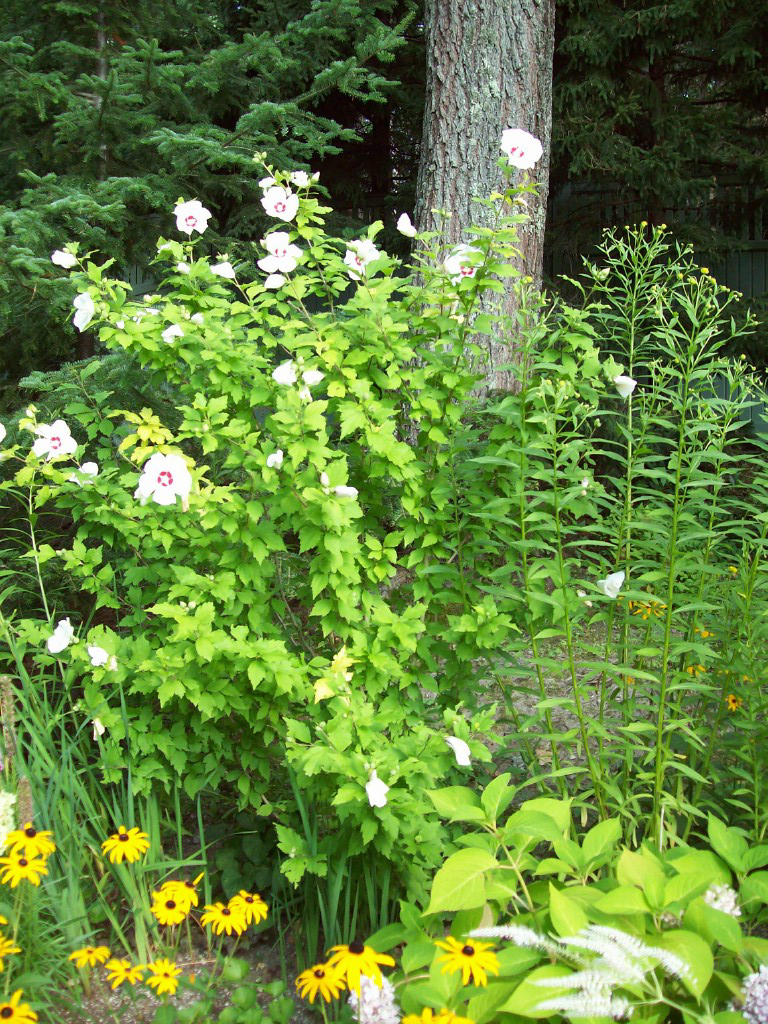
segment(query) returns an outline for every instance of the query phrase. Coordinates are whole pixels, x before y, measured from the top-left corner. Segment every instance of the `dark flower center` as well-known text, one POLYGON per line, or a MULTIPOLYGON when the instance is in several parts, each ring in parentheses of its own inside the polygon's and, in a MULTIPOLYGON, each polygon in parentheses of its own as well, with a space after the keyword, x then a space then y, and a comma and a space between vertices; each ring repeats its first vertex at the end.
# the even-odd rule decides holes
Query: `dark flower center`
POLYGON ((11 1006, 5 1005, 0 1010, 0 1017, 7 1019, 13 1016, 13 1010, 11 1006))
POLYGON ((228 908, 223 908, 221 912, 222 912, 222 915, 227 916, 231 915, 231 910, 228 908))
POLYGON ((321 978, 325 977, 325 971, 321 968, 316 968, 313 973, 316 978, 321 978))
POLYGON ((474 955, 475 950, 472 946, 467 944, 462 947, 461 953, 465 956, 469 957, 474 955))
POLYGON ((21 857, 18 861, 18 865, 21 867, 27 867, 28 865, 28 860, 25 858, 21 857))
POLYGON ((251 896, 247 896, 243 898, 245 902, 250 904, 254 903, 254 898, 251 896))
POLYGON ((167 909, 172 910, 176 908, 176 903, 174 900, 170 899, 168 900, 167 900, 165 905, 167 909))
POLYGON ((123 832, 118 835, 118 837, 119 841, 124 842, 128 841, 130 839, 129 838, 128 834, 123 832))
POLYGON ((170 973, 166 971, 167 972, 163 972, 163 977, 169 978, 171 977, 170 973))
POLYGON ((25 836, 29 838, 34 838, 37 834, 36 830, 30 825, 24 831, 25 836))
POLYGON ((348 949, 349 952, 355 955, 359 955, 363 954, 364 950, 364 946, 362 942, 358 940, 355 940, 349 944, 348 949))

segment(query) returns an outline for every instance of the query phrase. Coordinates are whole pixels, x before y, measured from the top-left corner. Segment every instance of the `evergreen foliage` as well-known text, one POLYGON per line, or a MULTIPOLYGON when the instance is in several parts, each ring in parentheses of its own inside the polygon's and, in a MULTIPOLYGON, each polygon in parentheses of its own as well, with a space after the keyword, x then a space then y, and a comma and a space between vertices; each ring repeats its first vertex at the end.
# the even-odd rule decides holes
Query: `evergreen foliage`
POLYGON ((282 166, 307 167, 358 138, 360 123, 344 126, 334 116, 334 103, 340 95, 359 106, 384 99, 390 83, 383 69, 403 40, 397 0, 252 0, 236 5, 200 0, 141 0, 128 6, 119 0, 53 0, 36 6, 9 0, 0 13, 0 102, 6 112, 5 156, 0 172, 0 333, 3 337, 0 382, 13 380, 32 367, 51 367, 63 358, 91 354, 91 339, 83 336, 79 353, 73 353, 74 333, 62 327, 71 310, 72 286, 49 261, 51 251, 78 237, 82 250, 98 250, 124 268, 146 264, 163 217, 178 198, 203 197, 214 213, 212 248, 233 251, 262 235, 264 224, 253 154, 262 150, 282 166))

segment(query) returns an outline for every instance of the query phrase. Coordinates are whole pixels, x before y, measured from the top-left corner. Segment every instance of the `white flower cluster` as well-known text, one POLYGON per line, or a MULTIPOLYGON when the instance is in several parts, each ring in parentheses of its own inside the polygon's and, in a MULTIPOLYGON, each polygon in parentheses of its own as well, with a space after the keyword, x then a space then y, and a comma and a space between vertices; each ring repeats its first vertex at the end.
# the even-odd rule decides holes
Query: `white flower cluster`
POLYGON ((395 990, 393 985, 387 978, 383 977, 381 986, 377 985, 374 979, 363 975, 360 980, 360 995, 351 990, 348 1002, 353 1011, 354 1020, 360 1024, 399 1024, 400 1014, 395 998, 395 990))
POLYGON ((743 1015, 750 1024, 768 1024, 768 965, 761 965, 758 971, 747 976, 743 982, 744 1000, 743 1015))
POLYGON ((16 795, 7 791, 0 790, 0 853, 4 852, 7 846, 7 838, 9 833, 16 829, 15 815, 16 795))
POLYGON ((741 910, 738 900, 738 893, 730 886, 724 884, 716 885, 716 884, 709 887, 703 896, 704 901, 712 908, 728 914, 733 917, 737 918, 741 916, 741 910))

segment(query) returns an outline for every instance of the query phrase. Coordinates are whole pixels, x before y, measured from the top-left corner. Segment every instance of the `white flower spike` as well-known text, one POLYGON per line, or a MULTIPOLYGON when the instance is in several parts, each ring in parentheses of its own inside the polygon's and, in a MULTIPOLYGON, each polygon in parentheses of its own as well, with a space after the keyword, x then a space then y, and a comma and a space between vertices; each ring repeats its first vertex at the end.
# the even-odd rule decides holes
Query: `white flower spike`
POLYGON ((77 295, 73 301, 75 312, 73 319, 74 326, 81 332, 85 330, 95 315, 95 305, 93 299, 89 293, 85 292, 77 295))
POLYGON ((77 264, 77 258, 70 253, 60 250, 55 250, 51 255, 51 262, 55 265, 59 266, 65 269, 70 269, 77 264))
POLYGON ((365 787, 369 803, 371 807, 384 807, 387 802, 387 795, 389 788, 383 781, 378 778, 376 770, 371 770, 370 777, 365 787))
POLYGON ((625 572, 623 570, 610 574, 605 579, 596 581, 596 586, 604 595, 613 600, 617 598, 625 579, 625 572))
POLYGON ((457 765, 462 766, 471 766, 471 761, 470 748, 464 740, 452 736, 450 737, 445 737, 445 742, 450 746, 454 753, 457 765))
POLYGON ((396 226, 397 230, 403 235, 410 238, 415 237, 417 231, 415 227, 412 223, 408 214, 404 212, 399 216, 396 226))
POLYGON ((502 151, 511 165, 519 169, 531 170, 543 155, 543 148, 539 139, 522 129, 510 128, 502 132, 501 147, 502 151))
POLYGON ((173 210, 176 217, 176 224, 179 231, 191 236, 192 232, 196 231, 201 235, 206 229, 211 213, 197 199, 177 204, 173 210))
POLYGON ((613 378, 613 382, 621 398, 629 398, 635 389, 637 381, 630 377, 625 375, 618 375, 613 378))
POLYGON ((74 639, 75 632, 68 617, 58 622, 52 635, 48 638, 47 643, 48 651, 52 654, 58 654, 65 650, 74 639))
POLYGON ((154 502, 163 506, 175 505, 177 496, 181 498, 182 509, 186 509, 192 480, 185 460, 179 455, 156 453, 145 463, 134 497, 140 498, 142 506, 151 498, 154 502))
POLYGON ((72 455, 76 451, 77 442, 71 434, 69 427, 63 420, 59 419, 50 424, 40 424, 35 430, 37 438, 32 447, 32 453, 38 457, 45 456, 47 462, 59 457, 72 455))

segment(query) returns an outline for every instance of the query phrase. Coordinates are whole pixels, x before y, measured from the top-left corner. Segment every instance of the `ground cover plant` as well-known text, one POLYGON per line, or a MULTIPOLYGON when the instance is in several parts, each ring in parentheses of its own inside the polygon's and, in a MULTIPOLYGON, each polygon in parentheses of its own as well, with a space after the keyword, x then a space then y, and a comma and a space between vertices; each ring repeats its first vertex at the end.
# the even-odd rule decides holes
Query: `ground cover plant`
MULTIPOLYGON (((761 386, 745 363, 722 355, 736 331, 728 310, 736 300, 658 228, 610 233, 581 284, 584 301, 578 308, 533 295, 515 256, 529 192, 530 136, 509 130, 502 135, 501 190, 482 202, 496 211, 496 224, 449 249, 401 215, 397 228, 415 243, 406 267, 376 245, 381 223, 357 239, 332 238, 312 175, 256 163, 263 208, 275 224, 258 245, 256 281, 203 247, 210 213, 199 199, 180 198, 156 252, 157 294, 136 301, 111 266, 70 242, 52 258, 74 281, 74 328, 97 328, 104 347, 128 357, 175 415, 115 407, 97 361, 81 365, 64 396, 44 395, 3 439, 4 491, 14 526, 2 543, 36 590, 9 582, 2 592, 4 771, 18 829, 53 833, 60 850, 33 873, 18 839, 7 841, 6 882, 38 900, 34 915, 13 903, 7 920, 22 922, 27 974, 47 948, 49 978, 20 973, 9 953, 5 985, 56 1006, 51 977, 66 974, 74 951, 120 947, 124 973, 172 963, 192 908, 164 887, 203 875, 205 913, 185 943, 215 981, 232 957, 228 947, 213 954, 200 929, 222 926, 245 898, 267 900, 277 941, 299 961, 298 995, 323 1009, 347 991, 357 1020, 393 1019, 503 1021, 523 1016, 688 1018, 737 1013, 744 977, 760 976, 766 895, 765 552, 768 515, 764 438, 748 434, 743 421, 761 386), (516 390, 479 397, 486 337, 500 331, 519 341, 516 390), (523 953, 473 945, 478 926, 501 938, 535 934, 523 953), (512 320, 501 309, 502 278, 517 279, 521 306, 512 320), (397 1000, 380 975, 402 945, 397 1000), (498 967, 500 980, 486 999, 467 988, 498 967), (110 856, 122 844, 137 854, 134 874, 110 856), (535 981, 571 978, 550 991, 544 1014, 535 981), (733 930, 736 899, 748 938, 733 930)), ((272 1019, 291 1010, 277 991, 272 1019)))

